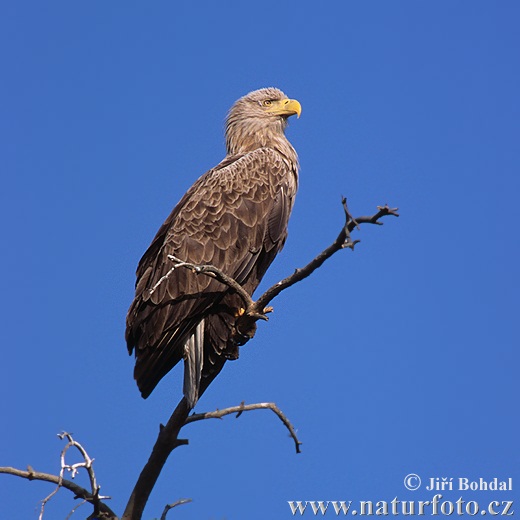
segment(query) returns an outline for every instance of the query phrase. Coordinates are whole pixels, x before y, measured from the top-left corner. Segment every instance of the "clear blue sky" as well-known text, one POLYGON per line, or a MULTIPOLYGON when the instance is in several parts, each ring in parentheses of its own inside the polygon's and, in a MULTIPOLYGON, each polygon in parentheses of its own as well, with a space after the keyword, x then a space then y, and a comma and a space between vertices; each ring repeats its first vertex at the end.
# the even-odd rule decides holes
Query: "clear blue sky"
MULTIPOLYGON (((339 253, 314 276, 275 299, 272 319, 226 368, 197 406, 198 412, 258 401, 276 401, 298 429, 303 453, 297 456, 285 429, 270 412, 252 412, 239 418, 191 425, 183 432, 191 444, 173 453, 149 502, 145 518, 159 517, 165 504, 185 496, 194 502, 170 513, 176 520, 255 520, 292 518, 287 500, 429 500, 432 492, 405 490, 402 480, 410 472, 424 477, 516 478, 514 493, 444 492, 445 498, 480 501, 519 499, 519 342, 518 197, 520 193, 520 31, 520 5, 514 1, 444 1, 219 2, 117 1, 106 2, 3 2, 0 8, 1 77, 0 140, 2 255, 2 328, 0 464, 57 473, 61 446, 55 433, 70 430, 93 456, 103 493, 114 497, 111 506, 120 513, 158 432, 181 395, 181 370, 172 371, 147 401, 142 401, 132 378, 133 360, 126 354, 123 319, 132 298, 135 266, 164 218, 194 180, 224 157, 223 120, 233 100, 256 88, 275 85, 302 103, 302 118, 292 120, 287 134, 301 157, 301 184, 286 246, 268 274, 264 287, 303 265, 335 238, 343 222, 340 195, 348 196, 353 214, 368 214, 384 202, 400 207, 400 219, 386 219, 384 227, 361 228, 357 250, 339 253)), ((0 476, 0 518, 37 519, 38 501, 53 489, 49 485, 0 476)), ((73 503, 65 490, 48 506, 46 518, 65 518, 73 503)))

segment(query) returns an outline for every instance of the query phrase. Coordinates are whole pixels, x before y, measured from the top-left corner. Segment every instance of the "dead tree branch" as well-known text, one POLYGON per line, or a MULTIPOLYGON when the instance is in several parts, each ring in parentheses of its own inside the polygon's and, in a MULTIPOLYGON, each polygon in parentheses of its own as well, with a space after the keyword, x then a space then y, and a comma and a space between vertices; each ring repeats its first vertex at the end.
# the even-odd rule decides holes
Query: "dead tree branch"
POLYGON ((93 466, 93 460, 84 448, 79 442, 75 441, 70 433, 64 432, 57 436, 61 439, 67 439, 67 443, 61 452, 60 458, 61 468, 58 476, 44 473, 36 472, 30 467, 25 471, 7 467, 0 468, 0 473, 5 473, 10 474, 31 480, 41 480, 51 482, 56 484, 56 488, 46 497, 41 502, 39 520, 43 519, 44 511, 46 505, 57 492, 63 487, 70 490, 75 494, 75 498, 79 498, 92 504, 94 508, 93 518, 100 518, 108 520, 113 520, 117 518, 114 512, 101 501, 111 497, 99 495, 100 487, 97 482, 93 466), (64 479, 65 472, 69 472, 73 480, 81 467, 87 471, 90 482, 91 490, 89 491, 78 485, 68 480, 64 479), (73 464, 67 464, 66 459, 66 455, 70 448, 74 448, 78 450, 83 460, 73 464))
MULTIPOLYGON (((273 309, 267 305, 281 292, 309 276, 336 252, 346 248, 354 249, 359 240, 351 240, 351 232, 361 224, 371 224, 382 225, 381 218, 389 215, 398 216, 397 208, 391 208, 387 205, 378 207, 378 212, 370 216, 362 216, 354 219, 349 212, 345 198, 341 198, 345 216, 345 223, 335 241, 304 267, 296 270, 293 274, 278 282, 262 294, 256 301, 233 279, 214 266, 210 265, 196 265, 181 260, 173 256, 168 257, 175 263, 165 276, 161 278, 151 290, 152 294, 177 268, 187 268, 198 274, 209 276, 227 286, 243 299, 244 309, 240 310, 236 325, 236 344, 243 344, 254 336, 257 320, 268 320, 266 314, 273 309)), ((135 485, 121 520, 141 520, 145 506, 163 467, 172 451, 179 446, 188 444, 187 440, 178 438, 181 429, 187 424, 201 420, 219 418, 235 413, 238 418, 243 412, 260 409, 270 409, 278 416, 288 430, 295 444, 296 452, 299 453, 301 443, 298 439, 294 428, 288 419, 274 403, 241 404, 237 406, 211 412, 189 415, 190 411, 186 399, 182 398, 165 426, 161 425, 159 433, 151 454, 135 485)), ((61 460, 62 469, 59 476, 36 472, 30 467, 25 471, 9 467, 0 468, 0 472, 17 476, 31 480, 40 480, 54 483, 58 487, 42 502, 41 519, 45 505, 61 486, 75 493, 75 497, 90 503, 94 506, 94 513, 88 518, 100 518, 104 520, 117 520, 115 513, 101 501, 106 498, 99 495, 99 488, 93 471, 91 459, 81 445, 72 439, 70 434, 64 433, 60 438, 67 438, 68 443, 62 451, 61 460), (80 467, 86 468, 90 479, 91 492, 63 478, 64 471, 70 471, 73 479, 80 467), (71 465, 65 464, 65 455, 70 447, 78 448, 84 461, 71 465)), ((174 507, 190 500, 184 499, 165 507, 160 520, 165 520, 168 511, 174 507)))
POLYGON ((161 425, 157 439, 149 459, 142 471, 135 486, 122 518, 122 520, 140 520, 150 494, 166 461, 173 450, 179 446, 188 444, 188 440, 177 438, 184 425, 203 420, 220 418, 232 414, 237 414, 237 418, 244 412, 261 409, 270 409, 277 415, 286 427, 296 446, 296 452, 300 454, 300 447, 301 443, 298 439, 294 428, 283 412, 273 403, 261 403, 246 405, 242 402, 240 405, 210 412, 189 415, 189 409, 186 400, 183 396, 165 427, 161 425))
POLYGON ((191 499, 180 499, 174 503, 166 505, 161 516, 160 520, 166 520, 166 517, 169 511, 175 507, 188 503, 192 501, 191 499))
POLYGON ((384 225, 378 220, 387 215, 398 216, 398 208, 391 208, 387 205, 377 207, 378 212, 370 216, 362 216, 354 219, 350 214, 347 205, 346 197, 342 197, 342 203, 345 215, 345 224, 338 235, 335 241, 304 267, 296 270, 293 274, 287 277, 271 287, 262 294, 253 305, 251 309, 247 309, 246 314, 249 315, 250 311, 254 315, 262 310, 277 296, 284 290, 308 277, 328 259, 340 250, 347 248, 354 250, 355 245, 361 241, 359 240, 352 241, 350 233, 361 224, 369 224, 384 225))
POLYGON ((243 401, 240 405, 223 409, 218 409, 212 412, 193 414, 188 417, 186 421, 186 424, 202 420, 211 419, 219 419, 227 415, 236 414, 236 419, 244 412, 263 409, 270 409, 276 414, 288 430, 291 437, 295 443, 296 453, 301 453, 300 446, 302 444, 297 437, 296 431, 290 421, 280 409, 273 403, 268 403, 270 402, 245 405, 243 401))
POLYGON ((168 258, 176 263, 168 272, 168 273, 157 282, 150 292, 151 293, 156 289, 163 280, 168 278, 174 270, 182 267, 187 268, 198 274, 204 274, 207 276, 214 278, 223 284, 226 285, 241 297, 246 306, 248 306, 253 302, 248 292, 244 290, 242 286, 232 278, 227 275, 213 265, 198 265, 183 261, 180 259, 172 255, 168 255, 168 258))
MULTIPOLYGON (((386 206, 378 206, 378 212, 373 215, 354 218, 349 213, 346 200, 343 196, 342 203, 345 215, 345 223, 335 241, 303 268, 297 270, 291 275, 271 287, 255 302, 249 294, 233 279, 214 266, 210 265, 195 265, 170 255, 170 259, 175 263, 169 271, 152 289, 153 291, 171 275, 176 268, 187 268, 196 273, 215 278, 240 296, 244 303, 245 309, 237 320, 237 343, 242 344, 253 337, 256 321, 260 319, 267 320, 266 314, 272 310, 267 305, 284 290, 307 277, 311 274, 336 252, 347 247, 353 249, 359 240, 352 241, 350 233, 361 224, 369 223, 381 225, 380 218, 389 215, 398 216, 397 209, 386 206)), ((178 439, 179 432, 184 425, 203 419, 218 418, 234 413, 238 416, 244 411, 265 408, 273 410, 287 427, 295 443, 297 453, 301 443, 297 438, 294 428, 281 411, 273 403, 261 403, 257 405, 242 405, 204 414, 196 414, 189 416, 189 410, 185 397, 180 401, 165 427, 161 428, 150 457, 139 477, 121 520, 140 520, 148 498, 169 455, 179 445, 187 444, 187 440, 178 439)))
POLYGON ((243 344, 253 338, 256 329, 255 324, 259 319, 268 321, 266 314, 274 310, 267 305, 284 290, 308 277, 328 259, 340 250, 347 248, 354 250, 355 245, 361 240, 351 240, 351 232, 361 224, 383 225, 380 219, 386 216, 398 216, 398 208, 391 208, 387 205, 383 206, 377 206, 378 211, 372 215, 353 218, 348 209, 346 197, 342 197, 342 204, 345 216, 345 223, 335 241, 304 267, 297 269, 289 276, 270 287, 255 302, 238 282, 213 265, 198 265, 183 261, 171 255, 169 259, 176 262, 165 276, 160 279, 152 289, 153 291, 178 268, 187 268, 198 274, 203 274, 216 279, 239 295, 244 302, 245 308, 236 322, 236 335, 235 339, 238 344, 243 344))
MULTIPOLYGON (((35 471, 30 465, 26 471, 11 467, 0 467, 0 473, 7 474, 27 479, 31 481, 34 480, 49 482, 58 485, 57 490, 60 487, 66 488, 74 494, 76 498, 82 499, 92 504, 94 500, 94 495, 84 488, 69 480, 63 478, 59 476, 35 471)), ((99 517, 108 520, 117 520, 117 516, 107 505, 102 502, 99 502, 99 517)))

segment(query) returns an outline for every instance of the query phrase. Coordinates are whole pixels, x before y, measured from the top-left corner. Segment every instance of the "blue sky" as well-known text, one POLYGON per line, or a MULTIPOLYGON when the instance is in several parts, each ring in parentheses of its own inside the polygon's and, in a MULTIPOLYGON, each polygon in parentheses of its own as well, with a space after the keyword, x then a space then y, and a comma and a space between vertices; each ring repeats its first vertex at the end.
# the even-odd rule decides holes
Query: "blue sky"
MULTIPOLYGON (((340 195, 347 195, 353 214, 371 214, 379 203, 400 206, 400 219, 387 219, 383 227, 362 227, 356 252, 342 251, 310 278, 274 300, 275 312, 234 362, 229 364, 197 406, 197 412, 258 401, 275 401, 293 422, 304 445, 299 456, 278 419, 263 411, 191 425, 182 433, 191 443, 173 453, 151 498, 144 518, 159 517, 165 504, 187 496, 194 502, 171 512, 171 518, 218 520, 292 518, 287 500, 429 500, 432 492, 405 490, 404 476, 515 479, 515 492, 444 492, 446 500, 518 500, 519 473, 518 364, 518 197, 520 191, 519 4, 509 0, 326 2, 112 2, 4 2, 0 8, 2 185, 0 200, 3 243, 3 271, 0 464, 57 473, 61 446, 55 434, 71 430, 94 458, 103 493, 113 496, 111 506, 120 513, 159 430, 181 395, 181 370, 174 370, 145 402, 139 396, 124 342, 124 317, 132 298, 135 266, 164 218, 194 180, 224 156, 223 120, 234 100, 257 87, 277 86, 302 103, 302 118, 291 120, 288 135, 301 157, 301 184, 285 248, 265 278, 264 288, 306 263, 335 238, 343 222, 340 195)), ((0 476, 0 516, 4 518, 38 518, 38 501, 52 490, 49 485, 0 476)), ((46 518, 65 518, 74 503, 65 490, 48 505, 46 518)), ((72 517, 87 517, 86 508, 72 517)))

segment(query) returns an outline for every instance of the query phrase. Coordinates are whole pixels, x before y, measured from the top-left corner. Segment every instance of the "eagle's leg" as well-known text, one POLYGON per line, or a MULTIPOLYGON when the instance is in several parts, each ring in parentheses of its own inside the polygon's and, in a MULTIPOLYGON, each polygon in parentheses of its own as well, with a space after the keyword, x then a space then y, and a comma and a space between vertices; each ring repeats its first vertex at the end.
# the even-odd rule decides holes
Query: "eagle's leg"
POLYGON ((271 307, 265 307, 262 312, 257 312, 255 309, 247 310, 243 308, 239 308, 236 313, 236 318, 233 330, 232 340, 238 345, 242 345, 254 337, 257 329, 256 321, 261 320, 268 321, 267 313, 272 312, 273 308, 271 307))
POLYGON ((242 345, 244 344, 254 337, 257 328, 256 321, 258 320, 244 313, 242 315, 238 316, 235 322, 233 329, 232 339, 234 343, 238 345, 242 345))

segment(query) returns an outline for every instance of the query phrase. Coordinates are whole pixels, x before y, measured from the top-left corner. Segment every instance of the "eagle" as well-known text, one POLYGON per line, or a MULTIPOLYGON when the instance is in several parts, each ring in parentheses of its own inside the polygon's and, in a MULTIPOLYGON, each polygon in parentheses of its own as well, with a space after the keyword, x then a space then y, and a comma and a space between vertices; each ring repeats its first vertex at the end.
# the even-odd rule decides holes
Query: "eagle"
POLYGON ((236 281, 252 296, 268 268, 285 243, 288 223, 297 190, 299 165, 296 151, 285 136, 289 116, 301 114, 301 105, 297 100, 288 98, 281 90, 271 87, 254 91, 237 100, 228 112, 225 127, 226 156, 219 164, 202 175, 185 194, 162 225, 138 264, 136 274, 135 297, 128 311, 126 322, 126 341, 129 354, 135 353, 134 377, 143 398, 147 398, 162 378, 180 361, 184 359, 184 377, 183 392, 190 410, 194 407, 199 398, 223 367, 226 360, 238 359, 240 342, 234 333, 237 319, 243 311, 242 299, 226 285, 213 278, 186 268, 175 268, 171 257, 197 265, 211 264, 236 281))

